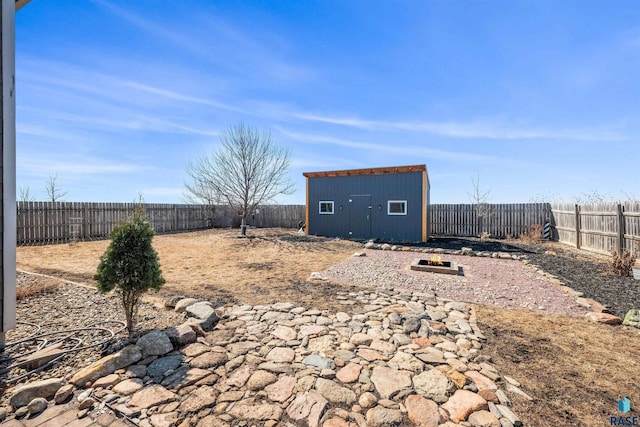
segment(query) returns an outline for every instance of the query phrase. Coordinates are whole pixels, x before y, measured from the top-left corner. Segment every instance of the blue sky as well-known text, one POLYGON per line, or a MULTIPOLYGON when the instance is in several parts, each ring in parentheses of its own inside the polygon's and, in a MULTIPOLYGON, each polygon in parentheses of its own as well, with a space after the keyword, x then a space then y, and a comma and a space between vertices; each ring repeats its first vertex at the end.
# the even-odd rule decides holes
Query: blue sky
POLYGON ((282 203, 304 203, 304 171, 419 164, 428 165, 432 203, 467 203, 473 177, 480 176, 480 185, 494 203, 527 202, 542 196, 565 200, 594 191, 611 198, 640 197, 640 9, 636 1, 385 1, 183 1, 33 0, 16 15, 17 146, 17 186, 28 187, 38 200, 46 200, 45 183, 54 174, 68 201, 132 201, 141 191, 148 202, 181 202, 188 162, 217 148, 220 132, 239 122, 270 131, 275 142, 292 148, 291 177, 297 185, 297 193, 278 199, 282 203))

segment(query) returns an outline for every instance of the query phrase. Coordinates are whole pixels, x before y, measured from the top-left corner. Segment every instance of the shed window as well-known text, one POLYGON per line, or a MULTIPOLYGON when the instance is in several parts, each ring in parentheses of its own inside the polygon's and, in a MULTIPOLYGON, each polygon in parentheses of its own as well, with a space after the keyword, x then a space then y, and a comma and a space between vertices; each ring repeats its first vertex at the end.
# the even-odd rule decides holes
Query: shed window
POLYGON ((332 201, 320 201, 319 204, 319 214, 334 214, 334 202, 332 201))
POLYGON ((406 200, 402 201, 396 200, 389 200, 388 203, 388 215, 407 215, 407 202, 406 200))

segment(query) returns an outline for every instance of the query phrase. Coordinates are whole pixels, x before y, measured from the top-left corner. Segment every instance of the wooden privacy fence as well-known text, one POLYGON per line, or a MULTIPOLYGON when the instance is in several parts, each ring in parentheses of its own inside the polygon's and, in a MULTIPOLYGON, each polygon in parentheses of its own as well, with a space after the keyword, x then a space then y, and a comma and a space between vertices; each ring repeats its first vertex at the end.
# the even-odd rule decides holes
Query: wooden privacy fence
POLYGON ((429 206, 430 230, 431 236, 458 236, 463 237, 478 236, 487 231, 493 237, 503 238, 509 236, 516 237, 530 231, 530 226, 534 224, 543 225, 550 214, 550 205, 546 203, 528 203, 524 204, 433 204, 429 206))
MULTIPOLYGON (((106 239, 114 225, 130 217, 135 205, 134 203, 36 202, 17 202, 17 245, 60 243, 76 240, 106 239)), ((217 205, 213 206, 177 204, 142 204, 153 229, 159 234, 191 231, 215 227, 223 227, 240 226, 240 217, 227 206, 217 205)), ((298 222, 304 218, 304 206, 296 205, 266 205, 260 207, 248 221, 249 225, 261 227, 297 227, 298 222)))
POLYGON ((561 242, 573 245, 578 248, 608 254, 614 251, 620 253, 626 249, 640 254, 640 201, 633 202, 615 203, 615 202, 585 205, 565 204, 552 204, 552 225, 556 232, 554 238, 561 242))

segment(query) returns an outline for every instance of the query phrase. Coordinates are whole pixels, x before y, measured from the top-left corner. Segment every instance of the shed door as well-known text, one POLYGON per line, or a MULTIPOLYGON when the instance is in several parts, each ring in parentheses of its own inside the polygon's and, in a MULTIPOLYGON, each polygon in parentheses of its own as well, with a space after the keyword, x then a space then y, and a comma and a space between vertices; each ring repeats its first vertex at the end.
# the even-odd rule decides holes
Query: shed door
POLYGON ((371 195, 351 195, 349 198, 349 238, 358 239, 369 239, 371 236, 371 195))

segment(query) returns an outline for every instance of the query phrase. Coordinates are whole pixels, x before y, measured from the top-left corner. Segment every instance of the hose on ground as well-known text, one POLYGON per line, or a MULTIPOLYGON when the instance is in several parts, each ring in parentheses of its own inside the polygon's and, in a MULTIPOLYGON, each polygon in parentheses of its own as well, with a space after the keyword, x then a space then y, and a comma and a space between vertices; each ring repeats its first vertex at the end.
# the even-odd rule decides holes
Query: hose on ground
POLYGON ((14 383, 33 374, 48 368, 69 354, 95 347, 105 345, 127 328, 123 321, 108 320, 96 322, 81 328, 67 329, 53 332, 41 333, 41 326, 30 322, 16 322, 20 325, 24 325, 36 328, 35 332, 26 337, 7 343, 0 347, 0 376, 8 375, 12 371, 35 363, 33 359, 28 358, 34 354, 52 346, 60 345, 60 349, 56 349, 49 355, 43 355, 42 358, 53 357, 40 366, 36 366, 19 375, 5 379, 6 384, 14 383), (99 337, 97 342, 95 336, 99 337))

